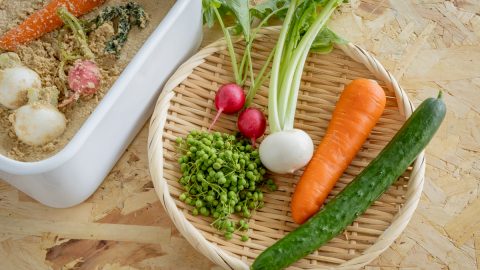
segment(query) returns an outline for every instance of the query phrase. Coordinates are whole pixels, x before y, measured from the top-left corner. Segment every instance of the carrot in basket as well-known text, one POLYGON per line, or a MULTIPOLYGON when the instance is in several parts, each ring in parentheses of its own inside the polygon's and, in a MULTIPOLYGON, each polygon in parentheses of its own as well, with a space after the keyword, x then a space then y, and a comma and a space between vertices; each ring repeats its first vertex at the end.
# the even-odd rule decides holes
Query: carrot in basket
POLYGON ((356 155, 383 112, 386 101, 384 90, 380 87, 376 81, 361 78, 353 81, 346 86, 337 104, 325 135, 306 168, 297 185, 291 203, 292 217, 296 223, 301 224, 318 211, 337 181, 356 155))
POLYGON ((5 33, 0 39, 0 48, 9 51, 15 51, 18 46, 29 42, 63 25, 63 23, 57 15, 56 11, 59 7, 64 6, 73 14, 78 17, 89 12, 104 2, 106 0, 52 0, 48 5, 32 14, 21 23, 21 24, 5 33))

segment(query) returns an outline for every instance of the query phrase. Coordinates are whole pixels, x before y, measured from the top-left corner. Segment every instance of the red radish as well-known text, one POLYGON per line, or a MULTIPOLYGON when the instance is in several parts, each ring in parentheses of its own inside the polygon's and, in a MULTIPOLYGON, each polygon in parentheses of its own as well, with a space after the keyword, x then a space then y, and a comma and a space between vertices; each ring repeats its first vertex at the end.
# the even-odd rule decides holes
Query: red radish
POLYGON ((79 92, 83 94, 87 95, 95 93, 98 89, 100 85, 100 72, 97 66, 93 61, 89 60, 83 61, 77 61, 69 72, 68 77, 68 84, 71 89, 75 92, 79 92))
POLYGON ((255 108, 248 108, 241 112, 238 118, 237 126, 240 131, 245 137, 250 138, 253 146, 255 147, 256 140, 264 134, 266 129, 266 119, 263 113, 259 110, 255 108))
POLYGON ((244 91, 241 87, 233 83, 229 83, 231 84, 226 84, 221 86, 218 91, 215 97, 215 106, 218 111, 212 123, 209 128, 210 131, 211 129, 218 119, 221 113, 232 114, 237 112, 241 110, 244 106, 246 97, 244 91))
POLYGON ((70 70, 68 74, 68 82, 69 88, 73 91, 73 95, 63 101, 60 107, 65 106, 70 103, 77 100, 82 95, 90 95, 95 93, 99 89, 101 80, 101 74, 99 69, 95 62, 88 60, 81 60, 75 62, 73 67, 70 70))

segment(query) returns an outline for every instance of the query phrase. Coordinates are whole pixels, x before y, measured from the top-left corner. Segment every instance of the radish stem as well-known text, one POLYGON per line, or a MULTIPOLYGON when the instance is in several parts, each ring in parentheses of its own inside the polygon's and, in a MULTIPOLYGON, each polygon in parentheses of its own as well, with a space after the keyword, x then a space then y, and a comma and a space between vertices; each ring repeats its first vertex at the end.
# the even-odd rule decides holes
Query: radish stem
MULTIPOLYGON (((283 7, 281 8, 276 10, 267 15, 255 28, 250 36, 250 40, 247 42, 246 51, 251 51, 251 48, 253 44, 254 39, 255 39, 258 32, 273 16, 279 12, 284 10, 288 8, 287 7, 283 7)), ((240 70, 243 70, 244 68, 245 62, 247 58, 247 54, 244 54, 242 58, 242 61, 240 66, 240 70)), ((252 63, 251 59, 250 62, 251 63, 252 63)))
POLYGON ((227 48, 231 57, 232 67, 234 74, 235 80, 238 85, 242 85, 242 79, 239 74, 238 65, 235 52, 234 49, 232 40, 229 31, 226 29, 220 14, 217 8, 213 8, 222 30, 224 34, 227 45, 227 48))
POLYGON ((249 91, 246 98, 245 108, 249 107, 256 93, 267 77, 268 76, 264 76, 264 74, 270 63, 271 62, 275 52, 275 47, 270 53, 264 65, 260 71, 249 91))
POLYGON ((90 59, 90 60, 94 59, 94 55, 93 53, 88 46, 87 37, 79 20, 64 7, 62 6, 57 10, 57 14, 67 27, 69 27, 74 34, 74 35, 82 50, 86 58, 90 59))

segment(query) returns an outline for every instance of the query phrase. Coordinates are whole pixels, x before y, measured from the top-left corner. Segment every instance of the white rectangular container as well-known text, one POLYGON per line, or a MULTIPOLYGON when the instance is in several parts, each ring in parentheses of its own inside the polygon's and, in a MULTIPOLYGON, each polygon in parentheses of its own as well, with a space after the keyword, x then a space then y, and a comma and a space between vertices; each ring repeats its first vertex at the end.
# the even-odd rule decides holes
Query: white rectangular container
POLYGON ((94 111, 72 139, 60 152, 50 158, 36 162, 20 162, 0 155, 0 178, 42 203, 51 207, 64 208, 79 204, 89 197, 98 187, 151 114, 155 102, 164 83, 176 68, 200 46, 202 35, 202 23, 201 6, 202 0, 177 0, 173 7, 137 53, 94 111))

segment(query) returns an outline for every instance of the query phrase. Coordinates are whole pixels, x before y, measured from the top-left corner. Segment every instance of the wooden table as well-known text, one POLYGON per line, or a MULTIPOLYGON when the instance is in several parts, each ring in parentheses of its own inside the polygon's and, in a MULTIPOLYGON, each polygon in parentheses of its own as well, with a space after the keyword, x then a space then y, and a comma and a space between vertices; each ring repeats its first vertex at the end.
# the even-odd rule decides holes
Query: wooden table
MULTIPOLYGON (((352 5, 346 5, 331 23, 332 27, 349 40, 359 44, 374 54, 399 80, 416 105, 443 89, 448 109, 446 120, 427 150, 427 177, 421 202, 406 230, 390 248, 369 265, 368 269, 393 269, 400 268, 417 269, 476 269, 480 263, 480 106, 480 2, 476 0, 405 0, 351 0, 352 5)), ((69 209, 54 209, 43 206, 0 180, 0 269, 219 269, 189 245, 173 226, 156 197, 149 176, 146 149, 148 129, 145 126, 96 193, 84 203, 69 209)), ((219 29, 207 30, 204 45, 221 36, 219 29)))

